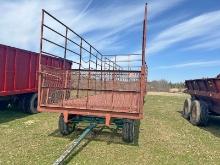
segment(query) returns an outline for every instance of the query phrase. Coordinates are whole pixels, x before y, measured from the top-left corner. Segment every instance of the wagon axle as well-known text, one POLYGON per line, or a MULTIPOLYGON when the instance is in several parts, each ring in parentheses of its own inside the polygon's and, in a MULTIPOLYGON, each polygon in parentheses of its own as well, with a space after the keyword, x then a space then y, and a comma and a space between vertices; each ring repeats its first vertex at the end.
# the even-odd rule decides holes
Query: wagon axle
MULTIPOLYGON (((70 115, 69 114, 68 120, 69 121, 65 122, 63 114, 62 113, 59 117, 58 123, 58 127, 61 134, 65 136, 66 135, 68 135, 74 131, 75 131, 76 125, 80 123, 90 123, 88 124, 94 123, 97 125, 107 126, 105 124, 105 118, 89 116, 70 115)), ((136 133, 139 132, 138 127, 136 127, 136 123, 138 123, 134 120, 128 119, 120 119, 114 118, 116 119, 112 119, 110 124, 116 126, 116 129, 122 129, 122 138, 124 142, 130 143, 134 142, 135 136, 136 133)))

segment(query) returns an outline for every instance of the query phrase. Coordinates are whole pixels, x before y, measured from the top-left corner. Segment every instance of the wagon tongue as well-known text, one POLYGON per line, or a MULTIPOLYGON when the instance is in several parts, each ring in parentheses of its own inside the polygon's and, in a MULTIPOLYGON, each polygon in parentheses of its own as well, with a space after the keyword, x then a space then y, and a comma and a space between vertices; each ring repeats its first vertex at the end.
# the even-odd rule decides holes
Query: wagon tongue
POLYGON ((64 161, 71 153, 80 143, 93 129, 97 126, 97 124, 93 124, 93 123, 89 125, 79 137, 78 139, 74 140, 64 152, 53 164, 54 165, 59 165, 63 163, 64 161))

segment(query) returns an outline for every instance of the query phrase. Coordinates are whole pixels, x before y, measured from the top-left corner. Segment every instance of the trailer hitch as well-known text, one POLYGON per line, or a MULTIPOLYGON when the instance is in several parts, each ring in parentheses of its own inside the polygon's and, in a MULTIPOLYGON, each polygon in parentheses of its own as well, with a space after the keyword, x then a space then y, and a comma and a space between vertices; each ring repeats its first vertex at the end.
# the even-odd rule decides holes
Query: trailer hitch
POLYGON ((72 142, 71 143, 69 146, 64 152, 53 164, 54 165, 61 165, 64 161, 71 153, 80 143, 97 125, 98 124, 93 123, 91 124, 90 124, 78 138, 72 142))

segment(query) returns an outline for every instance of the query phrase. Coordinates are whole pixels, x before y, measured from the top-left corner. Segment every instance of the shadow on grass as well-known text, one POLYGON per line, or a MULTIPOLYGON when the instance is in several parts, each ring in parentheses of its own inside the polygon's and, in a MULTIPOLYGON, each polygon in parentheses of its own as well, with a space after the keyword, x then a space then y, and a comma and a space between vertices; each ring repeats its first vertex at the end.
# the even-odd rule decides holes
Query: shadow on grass
MULTIPOLYGON (((76 150, 72 152, 70 156, 64 161, 64 164, 66 164, 70 162, 74 157, 75 156, 80 153, 83 149, 85 147, 92 141, 102 142, 106 142, 108 144, 106 145, 117 144, 133 146, 138 146, 139 132, 140 122, 136 122, 135 126, 137 131, 138 132, 135 132, 134 142, 132 143, 127 143, 122 140, 122 130, 120 129, 108 127, 101 126, 103 127, 97 127, 81 142, 82 144, 78 146, 76 150)), ((75 131, 71 134, 67 136, 64 136, 60 134, 59 130, 56 130, 50 134, 48 135, 50 136, 63 138, 67 138, 71 141, 72 141, 78 138, 80 134, 84 131, 85 127, 77 127, 75 131)))
POLYGON ((0 110, 0 124, 3 123, 9 122, 13 120, 23 118, 29 115, 30 114, 26 114, 18 110, 10 109, 6 109, 4 110, 0 110))
MULTIPOLYGON (((209 118, 208 125, 206 126, 200 126, 199 128, 211 133, 215 136, 219 138, 220 138, 220 116, 214 116, 210 115, 209 118)), ((182 117, 182 111, 176 111, 181 114, 182 117)), ((183 117, 182 118, 188 121, 189 122, 188 120, 183 117)))
POLYGON ((219 138, 220 138, 220 116, 210 116, 209 119, 208 125, 205 127, 199 127, 202 129, 211 133, 215 136, 219 138))
MULTIPOLYGON (((109 145, 114 144, 118 144, 129 145, 138 146, 139 131, 135 133, 135 136, 134 143, 129 143, 123 142, 122 137, 122 133, 121 129, 110 128, 106 127, 97 127, 88 135, 87 136, 85 139, 91 139, 94 141, 106 142, 109 145)), ((56 137, 65 138, 69 139, 71 141, 75 139, 84 131, 85 127, 77 127, 75 131, 69 135, 67 136, 65 136, 61 135, 58 129, 56 130, 50 134, 48 135, 51 136, 56 137)), ((137 130, 139 130, 138 128, 137 130)), ((139 125, 138 126, 139 128, 139 125)))

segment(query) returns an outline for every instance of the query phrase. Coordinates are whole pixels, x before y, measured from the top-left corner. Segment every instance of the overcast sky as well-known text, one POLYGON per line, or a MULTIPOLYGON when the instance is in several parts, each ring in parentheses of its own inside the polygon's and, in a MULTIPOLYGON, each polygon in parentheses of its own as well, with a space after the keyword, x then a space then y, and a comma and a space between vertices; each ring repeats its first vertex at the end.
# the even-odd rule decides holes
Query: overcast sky
MULTIPOLYGON (((104 54, 121 53, 136 53, 140 52, 141 48, 142 22, 144 14, 144 5, 146 1, 142 0, 64 0, 16 0, 12 1, 2 0, 0 4, 0 43, 16 47, 39 52, 41 8, 43 8, 64 22, 75 31, 83 36, 104 54)), ((175 82, 202 77, 211 77, 215 76, 219 73, 220 59, 219 51, 220 47, 220 0, 149 0, 148 23, 147 61, 149 69, 149 80, 164 79, 175 82)))

